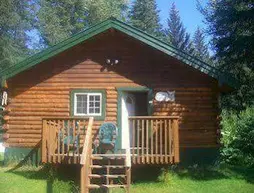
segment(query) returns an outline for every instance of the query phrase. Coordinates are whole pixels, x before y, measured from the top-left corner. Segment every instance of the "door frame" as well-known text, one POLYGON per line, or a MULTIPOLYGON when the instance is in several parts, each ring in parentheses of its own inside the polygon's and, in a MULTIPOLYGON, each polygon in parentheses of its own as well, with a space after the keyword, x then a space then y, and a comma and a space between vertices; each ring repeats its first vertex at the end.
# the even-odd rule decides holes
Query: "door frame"
POLYGON ((116 142, 116 148, 117 150, 121 150, 122 148, 122 99, 124 92, 144 92, 148 94, 147 100, 147 105, 148 115, 152 115, 153 111, 153 103, 149 102, 153 100, 153 90, 152 88, 144 87, 118 87, 117 89, 116 87, 117 93, 117 118, 118 136, 116 142))

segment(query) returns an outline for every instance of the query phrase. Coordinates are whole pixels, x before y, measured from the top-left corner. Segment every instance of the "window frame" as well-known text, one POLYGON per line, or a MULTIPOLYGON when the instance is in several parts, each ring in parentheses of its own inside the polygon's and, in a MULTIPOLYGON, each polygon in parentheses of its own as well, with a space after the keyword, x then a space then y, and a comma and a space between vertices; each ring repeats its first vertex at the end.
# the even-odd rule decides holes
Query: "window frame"
POLYGON ((71 116, 78 117, 93 117, 97 120, 105 120, 105 115, 106 97, 105 90, 94 90, 78 89, 74 89, 76 90, 71 90, 70 110, 71 116), (87 102, 87 114, 79 113, 77 113, 77 95, 80 94, 86 94, 87 96, 88 101, 87 102), (89 96, 100 96, 100 114, 96 113, 89 113, 89 96))

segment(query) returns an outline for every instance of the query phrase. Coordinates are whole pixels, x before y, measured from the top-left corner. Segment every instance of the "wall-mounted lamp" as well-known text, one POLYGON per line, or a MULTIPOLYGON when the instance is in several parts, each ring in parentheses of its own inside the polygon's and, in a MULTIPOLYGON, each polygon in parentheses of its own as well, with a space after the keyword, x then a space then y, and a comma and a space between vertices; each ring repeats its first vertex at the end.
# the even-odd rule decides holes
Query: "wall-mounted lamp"
POLYGON ((119 60, 117 59, 106 59, 106 63, 107 65, 111 65, 111 66, 115 65, 119 63, 119 60))

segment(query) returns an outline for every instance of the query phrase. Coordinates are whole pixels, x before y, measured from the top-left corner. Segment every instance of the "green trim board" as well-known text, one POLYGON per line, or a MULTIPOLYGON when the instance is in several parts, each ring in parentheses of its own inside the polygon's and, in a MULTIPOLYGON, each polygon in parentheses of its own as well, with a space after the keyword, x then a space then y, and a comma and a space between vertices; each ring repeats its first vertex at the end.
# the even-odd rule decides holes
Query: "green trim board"
POLYGON ((122 148, 122 118, 121 120, 122 114, 122 104, 121 100, 123 96, 124 92, 129 92, 127 91, 134 92, 147 92, 148 94, 148 102, 147 100, 148 108, 148 115, 152 115, 153 111, 153 104, 149 102, 153 99, 153 89, 145 87, 119 87, 121 88, 116 88, 117 90, 118 95, 117 96, 117 117, 118 135, 116 145, 117 149, 121 150, 122 148))
POLYGON ((70 91, 70 113, 72 117, 91 117, 91 115, 83 116, 85 115, 80 116, 74 115, 74 94, 77 93, 100 93, 102 96, 101 113, 101 115, 99 116, 93 116, 95 120, 105 120, 106 110, 106 91, 102 89, 101 90, 93 89, 95 90, 91 89, 74 89, 70 91))
POLYGON ((239 85, 238 81, 229 74, 227 72, 223 72, 216 68, 204 62, 199 59, 180 50, 176 48, 171 45, 167 44, 159 39, 152 36, 132 26, 113 18, 110 18, 91 27, 49 48, 28 58, 21 62, 17 64, 5 69, 0 72, 0 77, 3 77, 1 82, 10 78, 16 75, 21 72, 26 70, 62 52, 99 34, 109 29, 113 28, 134 38, 154 48, 163 52, 168 55, 173 57, 198 70, 216 79, 221 83, 224 83, 232 87, 238 87, 239 85))

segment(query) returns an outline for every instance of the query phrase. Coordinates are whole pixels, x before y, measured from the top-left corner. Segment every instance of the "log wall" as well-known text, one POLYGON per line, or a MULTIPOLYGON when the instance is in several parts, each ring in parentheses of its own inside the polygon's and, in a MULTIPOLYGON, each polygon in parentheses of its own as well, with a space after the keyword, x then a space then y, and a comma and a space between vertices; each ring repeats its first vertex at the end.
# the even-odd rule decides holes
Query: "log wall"
MULTIPOLYGON (((106 89, 106 116, 105 121, 117 122, 117 87, 136 87, 145 86, 154 89, 154 92, 161 91, 176 91, 176 101, 159 103, 154 100, 154 115, 165 115, 169 116, 174 115, 180 116, 179 136, 181 147, 204 147, 217 145, 217 135, 218 123, 217 119, 218 111, 218 85, 216 80, 183 63, 118 32, 111 31, 99 35, 82 44, 76 46, 28 70, 17 75, 8 81, 10 102, 7 108, 11 110, 7 121, 9 138, 4 141, 6 145, 12 147, 33 147, 41 143, 42 117, 63 117, 70 116, 70 91, 73 89, 106 89), (119 64, 111 66, 106 64, 106 59, 115 59, 119 60, 119 64)), ((95 121, 94 133, 102 121, 95 121)))

